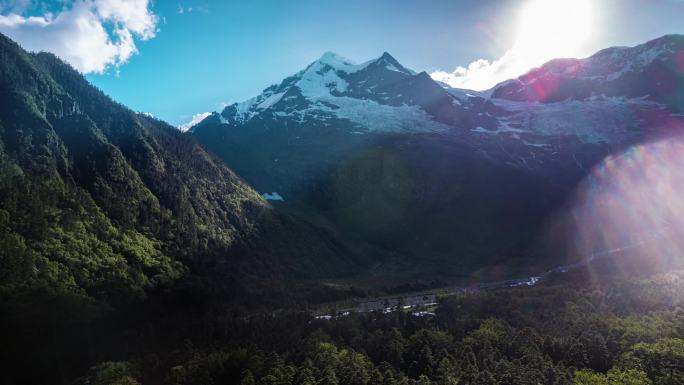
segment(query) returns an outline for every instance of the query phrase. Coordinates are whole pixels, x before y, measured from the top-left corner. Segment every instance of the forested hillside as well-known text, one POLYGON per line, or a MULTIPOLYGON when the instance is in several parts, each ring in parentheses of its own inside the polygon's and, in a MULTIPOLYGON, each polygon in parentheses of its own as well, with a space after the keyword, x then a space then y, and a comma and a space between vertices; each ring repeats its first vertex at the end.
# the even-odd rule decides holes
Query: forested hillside
POLYGON ((353 264, 347 252, 325 231, 283 215, 274 215, 266 202, 223 163, 202 149, 195 141, 164 122, 126 109, 89 84, 82 75, 50 53, 28 53, 0 34, 0 267, 0 335, 5 363, 16 369, 2 376, 28 375, 40 383, 47 377, 67 381, 101 356, 83 347, 84 343, 108 344, 103 340, 141 319, 154 319, 167 311, 192 311, 188 308, 214 302, 237 308, 283 305, 283 298, 296 297, 282 288, 293 279, 348 271, 353 264), (316 258, 326 258, 330 263, 319 266, 310 262, 316 258))
POLYGON ((2 285, 5 290, 40 287, 92 294, 143 296, 146 289, 178 278, 192 261, 228 248, 254 229, 256 219, 266 206, 259 196, 224 166, 170 126, 126 109, 95 89, 76 71, 50 54, 28 54, 10 40, 0 36, 0 90, 2 102, 0 109, 0 190, 0 222, 2 241, 2 285))
POLYGON ((88 83, 82 75, 51 54, 26 52, 10 40, 0 35, 0 228, 1 287, 5 294, 37 289, 88 296, 109 301, 143 299, 149 290, 170 285, 180 279, 198 279, 229 296, 245 300, 240 290, 257 292, 267 286, 265 280, 280 281, 287 278, 347 274, 360 261, 325 230, 286 216, 273 214, 268 204, 221 161, 201 148, 193 139, 167 124, 144 114, 136 113, 117 103, 88 83))

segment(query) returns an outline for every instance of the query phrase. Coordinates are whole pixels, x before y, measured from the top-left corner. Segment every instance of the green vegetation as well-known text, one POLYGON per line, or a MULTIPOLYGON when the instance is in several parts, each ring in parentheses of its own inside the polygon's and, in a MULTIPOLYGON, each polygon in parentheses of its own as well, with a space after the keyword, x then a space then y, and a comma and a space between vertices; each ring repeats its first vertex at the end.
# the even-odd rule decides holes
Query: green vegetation
POLYGON ((647 377, 645 373, 637 369, 628 369, 626 370, 612 369, 605 374, 597 373, 588 369, 584 369, 575 372, 575 378, 574 383, 577 385, 651 385, 653 382, 647 377))
POLYGON ((248 317, 233 317, 211 312, 188 319, 162 322, 165 336, 174 342, 147 354, 128 356, 126 364, 103 363, 96 372, 115 373, 121 377, 128 376, 141 383, 189 384, 340 384, 363 385, 388 384, 475 384, 498 385, 540 384, 559 385, 673 385, 684 382, 684 281, 682 272, 654 279, 635 281, 608 280, 593 283, 577 277, 533 287, 466 293, 443 298, 434 316, 416 316, 408 312, 354 314, 330 320, 319 320, 304 312, 289 312, 254 314, 248 317))
POLYGON ((264 211, 265 205, 259 196, 221 163, 203 151, 196 143, 164 123, 135 113, 116 103, 92 86, 76 71, 50 54, 28 54, 13 42, 0 35, 0 92, 3 102, 0 109, 0 256, 3 266, 0 293, 41 289, 111 300, 144 298, 148 289, 172 283, 199 264, 210 264, 256 230, 256 217, 264 211))
MULTIPOLYGON (((264 200, 227 167, 188 136, 165 123, 127 109, 90 85, 80 74, 51 54, 31 54, 0 34, 0 245, 0 361, 12 370, 0 371, 0 383, 69 383, 99 362, 125 363, 132 351, 142 351, 147 346, 134 335, 145 334, 149 345, 158 348, 167 337, 153 332, 165 318, 195 319, 192 314, 204 314, 207 308, 227 307, 238 313, 248 308, 283 306, 298 301, 294 291, 308 289, 307 276, 349 272, 348 252, 326 231, 273 212, 264 200), (292 288, 293 277, 304 283, 292 288), (315 262, 325 259, 325 266, 315 262)), ((109 364, 98 368, 90 382, 131 383, 139 368, 109 364)), ((166 333, 171 329, 158 327, 166 333)))

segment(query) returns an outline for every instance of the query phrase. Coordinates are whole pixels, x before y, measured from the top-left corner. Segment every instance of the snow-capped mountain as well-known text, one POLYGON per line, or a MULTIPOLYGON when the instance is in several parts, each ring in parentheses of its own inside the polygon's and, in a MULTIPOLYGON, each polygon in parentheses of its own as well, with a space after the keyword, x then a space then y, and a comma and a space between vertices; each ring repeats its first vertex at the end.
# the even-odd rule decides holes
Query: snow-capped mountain
POLYGON ((372 133, 432 133, 457 134, 462 140, 480 145, 491 140, 491 134, 512 138, 528 146, 528 151, 538 152, 559 137, 573 137, 582 142, 616 144, 621 145, 639 138, 645 133, 666 124, 671 114, 679 114, 684 107, 682 69, 684 65, 684 37, 672 35, 660 38, 632 48, 618 47, 605 49, 586 59, 557 59, 516 79, 507 81, 486 92, 477 92, 450 88, 433 80, 425 72, 417 73, 403 66, 387 53, 374 60, 357 65, 330 51, 300 72, 264 90, 262 94, 249 100, 226 107, 222 112, 213 114, 190 130, 196 130, 204 126, 245 127, 293 127, 312 126, 333 127, 357 134, 372 133))
POLYGON ((444 132, 456 127, 463 127, 475 124, 491 127, 495 120, 468 112, 468 107, 432 80, 426 72, 418 73, 404 67, 386 52, 378 58, 361 64, 356 64, 332 52, 327 52, 304 70, 264 90, 262 94, 246 101, 228 106, 220 113, 215 113, 211 122, 240 127, 253 120, 287 121, 297 124, 314 121, 327 125, 340 125, 346 122, 358 132, 444 132))
POLYGON ((666 36, 636 47, 606 49, 587 59, 558 59, 485 92, 453 89, 430 78, 426 73, 409 70, 388 54, 358 65, 329 52, 300 72, 267 89, 256 97, 212 114, 190 129, 192 134, 266 197, 278 196, 273 204, 331 229, 345 239, 361 240, 379 249, 372 252, 413 263, 447 261, 459 269, 468 264, 491 263, 499 258, 529 257, 539 251, 538 236, 544 224, 590 170, 606 156, 632 144, 684 129, 681 110, 684 105, 684 36, 666 36))
POLYGON ((582 174, 592 161, 583 160, 575 148, 587 144, 605 148, 603 152, 624 146, 660 132, 672 130, 672 122, 684 108, 684 36, 669 35, 632 48, 619 47, 605 49, 586 59, 558 59, 484 92, 454 89, 433 80, 425 72, 417 73, 402 65, 388 53, 361 64, 356 64, 336 54, 328 52, 300 72, 266 89, 260 96, 227 107, 220 113, 213 113, 190 130, 200 138, 211 138, 208 145, 221 154, 230 146, 264 144, 256 136, 263 135, 263 141, 272 146, 275 138, 286 143, 275 150, 281 163, 290 159, 286 149, 315 146, 331 160, 363 140, 349 135, 422 134, 448 135, 450 139, 476 149, 485 157, 529 171, 545 173, 562 163, 582 174))
POLYGON ((684 98, 681 91, 684 84, 682 74, 684 67, 684 35, 668 35, 634 47, 616 47, 605 49, 588 58, 582 59, 562 59, 554 60, 518 78, 498 86, 491 92, 492 98, 499 99, 548 103, 566 100, 588 100, 607 97, 632 98, 647 97, 652 100, 684 106, 684 98))
MULTIPOLYGON (((611 151, 653 136, 669 135, 681 128, 681 118, 684 107, 684 36, 668 35, 634 47, 617 47, 605 49, 586 59, 560 59, 554 60, 517 78, 501 83, 489 91, 476 92, 451 88, 445 84, 441 85, 460 100, 484 99, 506 113, 498 115, 496 129, 490 130, 477 127, 474 131, 490 138, 479 138, 472 136, 469 140, 484 149, 493 142, 498 143, 507 138, 507 147, 519 148, 508 161, 526 168, 541 169, 569 152, 561 146, 572 141, 609 147, 611 151), (526 149, 520 149, 519 142, 525 144, 526 149)), ((578 158, 577 167, 586 168, 588 163, 578 158)))

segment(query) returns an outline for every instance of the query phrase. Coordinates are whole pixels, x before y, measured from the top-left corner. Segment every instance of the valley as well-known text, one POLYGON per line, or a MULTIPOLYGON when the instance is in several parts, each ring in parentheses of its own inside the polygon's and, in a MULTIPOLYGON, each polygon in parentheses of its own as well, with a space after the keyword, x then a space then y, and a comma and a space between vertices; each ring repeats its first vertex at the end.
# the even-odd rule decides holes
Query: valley
POLYGON ((545 283, 550 280, 558 280, 561 275, 572 274, 611 259, 617 260, 635 258, 630 254, 635 252, 640 254, 654 246, 667 242, 678 235, 670 227, 656 232, 635 243, 622 245, 608 250, 599 251, 583 257, 573 264, 559 266, 532 276, 489 282, 479 282, 466 286, 449 286, 417 292, 406 292, 394 295, 371 298, 358 298, 341 302, 320 305, 314 313, 316 319, 323 319, 328 320, 338 317, 344 317, 356 313, 382 312, 386 314, 397 311, 408 312, 415 316, 433 315, 439 300, 447 297, 482 291, 532 286, 545 283))
MULTIPOLYGON (((243 102, 221 105, 220 111, 195 114, 191 122, 174 127, 151 113, 135 112, 96 88, 71 56, 31 51, 0 32, 0 342, 0 384, 138 385, 143 384, 341 385, 679 385, 684 380, 684 258, 684 205, 679 193, 684 187, 684 35, 667 35, 630 47, 609 47, 583 59, 554 59, 482 91, 455 88, 445 83, 478 68, 454 72, 452 78, 409 69, 388 52, 359 65, 331 51, 243 102)), ((0 1, 0 28, 56 28, 71 14, 115 20, 114 8, 84 1, 48 17, 6 17, 0 1)), ((119 48, 137 33, 125 18, 100 31, 118 36, 109 46, 119 48)), ((204 82, 201 87, 233 87, 246 73, 204 82)), ((103 64, 124 77, 122 55, 138 53, 134 48, 103 64)), ((159 75, 183 58, 175 57, 153 71, 159 75)), ((190 15, 191 8, 181 5, 174 15, 190 15)), ((207 68, 233 63, 214 63, 201 57, 207 68)))

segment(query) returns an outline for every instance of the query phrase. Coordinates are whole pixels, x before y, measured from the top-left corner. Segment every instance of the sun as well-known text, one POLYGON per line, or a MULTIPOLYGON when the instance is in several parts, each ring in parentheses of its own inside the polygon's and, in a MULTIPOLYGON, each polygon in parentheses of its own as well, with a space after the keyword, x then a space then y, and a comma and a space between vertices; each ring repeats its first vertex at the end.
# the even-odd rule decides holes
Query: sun
POLYGON ((575 57, 586 55, 587 44, 595 33, 595 21, 596 17, 595 0, 530 0, 522 9, 519 16, 516 41, 514 49, 521 59, 531 64, 536 65, 552 58, 565 57, 575 57))

